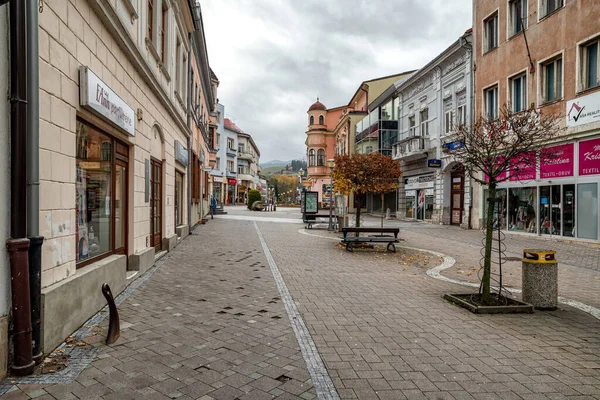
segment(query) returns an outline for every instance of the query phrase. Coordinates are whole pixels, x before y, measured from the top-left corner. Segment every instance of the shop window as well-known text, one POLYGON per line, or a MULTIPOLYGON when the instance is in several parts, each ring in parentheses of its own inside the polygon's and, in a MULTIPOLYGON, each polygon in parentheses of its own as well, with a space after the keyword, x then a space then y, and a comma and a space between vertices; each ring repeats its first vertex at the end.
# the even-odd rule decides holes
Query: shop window
POLYGON ((498 46, 498 14, 496 11, 493 15, 484 20, 484 53, 488 52, 494 49, 498 46))
POLYGON ((580 89, 584 90, 598 86, 600 83, 599 77, 600 73, 600 65, 598 61, 600 48, 600 38, 596 38, 590 42, 588 42, 584 45, 580 46, 579 52, 581 63, 581 67, 580 80, 582 84, 580 89))
POLYGON ((319 149, 317 153, 317 166, 325 166, 325 152, 323 149, 319 149))
POLYGON ((513 112, 519 112, 524 111, 527 107, 527 93, 526 74, 522 74, 517 76, 510 79, 510 83, 509 87, 512 109, 513 112))
POLYGON ((182 225, 184 220, 183 218, 184 200, 184 194, 183 187, 184 177, 182 173, 178 171, 175 171, 175 218, 176 226, 182 225))
MULTIPOLYGON (((495 197, 501 199, 500 202, 495 204, 495 209, 494 209, 492 225, 493 229, 498 229, 498 228, 502 230, 506 229, 507 206, 506 189, 497 189, 495 197)), ((486 201, 484 201, 484 224, 487 224, 486 220, 488 215, 489 203, 486 201)), ((484 199, 489 198, 489 190, 485 188, 484 193, 484 199)))
POLYGON ((127 179, 127 147, 94 127, 78 120, 77 127, 76 191, 75 195, 76 213, 76 262, 79 267, 103 256, 117 252, 124 252, 126 239, 127 179))
POLYGON ((598 240, 598 190, 597 183, 585 183, 577 185, 577 218, 576 229, 578 238, 598 240))
POLYGON ((537 187, 526 187, 524 188, 512 188, 508 190, 508 198, 503 199, 503 204, 507 202, 508 216, 508 229, 512 231, 519 231, 531 233, 537 233, 536 223, 537 187))
POLYGON ((527 28, 528 19, 527 18, 528 4, 527 0, 509 0, 509 33, 511 37, 521 32, 527 28))
POLYGON ((558 57, 546 63, 542 64, 542 92, 543 102, 551 102, 562 98, 562 57, 558 57))

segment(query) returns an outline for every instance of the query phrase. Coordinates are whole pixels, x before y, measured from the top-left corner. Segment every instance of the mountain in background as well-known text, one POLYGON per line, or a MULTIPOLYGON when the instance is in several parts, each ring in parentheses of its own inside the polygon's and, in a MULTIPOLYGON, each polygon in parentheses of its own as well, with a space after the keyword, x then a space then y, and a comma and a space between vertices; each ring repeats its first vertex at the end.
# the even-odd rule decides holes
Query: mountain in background
POLYGON ((267 168, 276 166, 280 166, 284 167, 290 163, 290 161, 272 160, 271 161, 265 162, 260 164, 262 168, 267 168))
POLYGON ((302 160, 295 160, 285 161, 277 160, 273 160, 265 163, 261 163, 262 173, 263 175, 268 176, 279 174, 297 174, 300 169, 307 170, 306 161, 302 160))

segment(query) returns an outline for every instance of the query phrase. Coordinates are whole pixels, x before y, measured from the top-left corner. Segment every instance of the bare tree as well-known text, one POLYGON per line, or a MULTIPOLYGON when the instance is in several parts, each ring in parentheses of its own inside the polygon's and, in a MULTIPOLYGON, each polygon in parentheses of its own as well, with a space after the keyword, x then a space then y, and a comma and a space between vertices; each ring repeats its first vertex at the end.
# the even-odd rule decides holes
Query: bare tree
POLYGON ((485 249, 482 283, 481 301, 485 306, 491 303, 490 288, 494 204, 498 184, 508 179, 507 171, 518 176, 535 173, 538 163, 538 156, 547 159, 554 157, 545 147, 563 132, 560 115, 546 114, 534 109, 516 113, 511 111, 507 104, 501 108, 499 117, 495 119, 480 117, 471 125, 464 124, 457 127, 454 132, 456 145, 449 152, 453 154, 456 160, 462 162, 471 178, 475 181, 489 187, 488 206, 486 218, 485 249))

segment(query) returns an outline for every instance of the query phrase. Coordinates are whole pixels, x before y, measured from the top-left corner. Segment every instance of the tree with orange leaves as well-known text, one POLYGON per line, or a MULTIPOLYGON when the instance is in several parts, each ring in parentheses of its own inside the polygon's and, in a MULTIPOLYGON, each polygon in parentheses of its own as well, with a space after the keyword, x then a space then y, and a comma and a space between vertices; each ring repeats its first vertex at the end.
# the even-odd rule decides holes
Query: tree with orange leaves
MULTIPOLYGON (((401 174, 400 166, 398 161, 394 161, 391 157, 376 152, 368 154, 358 154, 339 156, 335 156, 335 166, 333 170, 334 191, 348 195, 352 193, 359 194, 365 194, 369 193, 381 195, 382 204, 386 193, 392 192, 398 188, 401 174)), ((360 227, 360 210, 363 204, 356 204, 356 227, 360 227)), ((382 215, 382 227, 383 225, 383 213, 382 215)))

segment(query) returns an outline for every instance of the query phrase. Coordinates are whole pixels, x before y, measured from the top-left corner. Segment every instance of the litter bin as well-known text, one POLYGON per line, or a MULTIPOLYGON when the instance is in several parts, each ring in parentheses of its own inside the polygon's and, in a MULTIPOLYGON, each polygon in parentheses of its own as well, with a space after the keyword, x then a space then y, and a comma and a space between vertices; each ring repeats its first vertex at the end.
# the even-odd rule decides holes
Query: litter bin
POLYGON ((556 310, 558 301, 558 264, 555 258, 555 251, 551 250, 529 249, 523 250, 522 271, 522 298, 524 302, 531 304, 538 310, 556 310))

